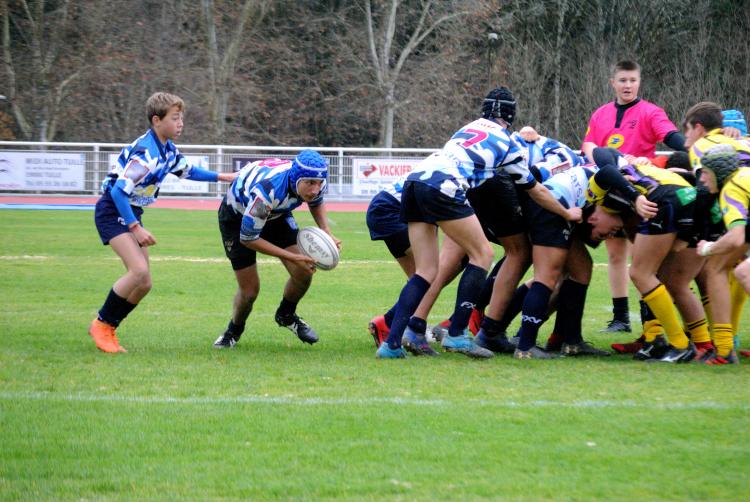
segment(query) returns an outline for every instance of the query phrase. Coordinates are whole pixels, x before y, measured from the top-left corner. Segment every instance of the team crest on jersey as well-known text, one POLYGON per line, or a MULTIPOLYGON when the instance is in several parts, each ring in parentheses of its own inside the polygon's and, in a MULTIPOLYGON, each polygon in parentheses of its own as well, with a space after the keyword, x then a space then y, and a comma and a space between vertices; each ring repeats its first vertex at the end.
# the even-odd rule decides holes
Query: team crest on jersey
POLYGON ((271 207, 266 204, 262 199, 256 198, 253 202, 249 214, 254 217, 262 219, 267 219, 271 211, 271 207))
POLYGON ((609 138, 607 142, 607 146, 610 147, 618 149, 624 144, 624 139, 623 135, 619 134, 614 134, 609 137, 609 138))

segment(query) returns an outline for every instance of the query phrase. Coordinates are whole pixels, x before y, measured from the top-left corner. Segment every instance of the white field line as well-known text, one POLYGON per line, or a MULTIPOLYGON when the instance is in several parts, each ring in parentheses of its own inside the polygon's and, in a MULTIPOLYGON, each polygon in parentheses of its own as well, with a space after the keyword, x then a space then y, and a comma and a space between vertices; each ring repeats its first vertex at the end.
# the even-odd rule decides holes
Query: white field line
MULTIPOLYGON (((178 256, 151 256, 149 261, 156 262, 178 262, 201 263, 228 263, 228 260, 224 257, 207 258, 178 256)), ((60 258, 55 256, 35 255, 7 255, 5 256, 0 256, 0 261, 40 261, 60 258)), ((395 260, 341 260, 338 265, 351 266, 359 266, 369 264, 383 265, 384 264, 393 264, 395 260)), ((257 261, 262 264, 271 263, 277 263, 279 260, 268 258, 262 258, 257 261)), ((607 267, 608 263, 594 263, 594 267, 607 267)), ((116 261, 120 259, 114 256, 107 258, 110 260, 116 261)))
POLYGON ((750 404, 730 404, 711 401, 679 402, 647 402, 641 403, 629 400, 622 401, 590 400, 571 401, 533 400, 524 402, 508 400, 489 400, 485 399, 453 401, 441 399, 423 399, 403 397, 389 398, 371 397, 367 398, 337 398, 255 395, 220 397, 186 396, 188 397, 93 394, 79 393, 32 392, 0 392, 0 400, 9 401, 102 402, 149 404, 207 405, 248 404, 264 404, 288 406, 368 406, 383 405, 450 408, 459 405, 464 405, 497 408, 557 408, 580 409, 616 409, 621 408, 655 410, 733 410, 750 411, 750 404))

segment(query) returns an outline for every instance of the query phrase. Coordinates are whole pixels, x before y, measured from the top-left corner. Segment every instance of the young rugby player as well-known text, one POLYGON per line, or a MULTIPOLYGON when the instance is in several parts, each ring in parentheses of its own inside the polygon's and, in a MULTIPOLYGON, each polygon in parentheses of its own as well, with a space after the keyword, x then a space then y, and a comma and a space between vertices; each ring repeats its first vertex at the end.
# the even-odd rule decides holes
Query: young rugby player
POLYGON ((172 141, 181 135, 183 127, 184 101, 176 95, 160 92, 150 96, 145 105, 150 127, 148 131, 122 150, 115 164, 103 183, 102 189, 103 193, 95 207, 95 223, 103 244, 110 246, 123 262, 127 272, 115 282, 97 316, 90 325, 89 332, 99 350, 110 353, 127 352, 119 343, 115 330, 125 318, 149 292, 152 285, 148 254, 148 247, 156 244, 156 239, 142 224, 143 208, 156 200, 160 185, 168 174, 197 181, 231 181, 236 177, 235 173, 216 173, 189 165, 172 141))
MULTIPOLYGON (((465 330, 471 313, 493 257, 493 251, 472 208, 467 201, 467 189, 478 186, 502 169, 509 173, 515 183, 525 188, 531 197, 543 206, 568 220, 575 221, 580 219, 580 208, 565 209, 543 186, 537 184, 517 146, 508 136, 506 114, 515 112, 515 102, 511 93, 506 87, 492 90, 483 102, 482 118, 468 124, 454 134, 441 150, 429 156, 407 177, 402 194, 401 219, 408 222, 409 237, 417 269, 400 294, 388 339, 376 352, 378 358, 400 358, 405 356, 402 340, 408 321, 437 275, 438 251, 437 226, 465 251, 469 259, 458 286, 456 305, 448 335, 441 340, 443 348, 476 357, 491 357, 493 353, 477 346, 465 330)), ((428 342, 415 336, 409 343, 418 346, 428 342)))
POLYGON ((242 168, 237 178, 228 189, 218 211, 219 226, 226 256, 230 261, 239 287, 233 301, 231 319, 225 331, 214 343, 214 348, 232 348, 239 340, 259 292, 260 284, 256 260, 258 252, 279 258, 289 273, 289 278, 285 286, 281 302, 275 314, 275 323, 290 330, 304 343, 314 344, 319 340, 316 332, 296 314, 296 307, 309 288, 315 268, 314 260, 301 253, 296 243, 298 228, 291 211, 306 202, 317 225, 332 237, 339 248, 341 243, 330 231, 323 196, 328 175, 328 162, 314 150, 303 150, 292 160, 266 159, 251 163, 242 168))

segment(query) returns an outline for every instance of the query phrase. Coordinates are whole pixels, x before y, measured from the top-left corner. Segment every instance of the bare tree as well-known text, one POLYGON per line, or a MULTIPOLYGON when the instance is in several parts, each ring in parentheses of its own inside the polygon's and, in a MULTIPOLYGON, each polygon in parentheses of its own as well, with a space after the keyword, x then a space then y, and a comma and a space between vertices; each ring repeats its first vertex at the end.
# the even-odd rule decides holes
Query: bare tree
POLYGON ((68 0, 53 2, 20 0, 15 4, 20 10, 10 9, 9 3, 5 0, 2 3, 3 29, 2 39, 3 61, 7 82, 7 96, 15 119, 22 136, 27 139, 46 141, 55 137, 61 117, 61 104, 68 94, 72 83, 81 76, 81 66, 66 44, 66 31, 71 20, 68 0), (20 53, 26 55, 17 62, 14 58, 13 36, 18 43, 20 53), (28 85, 28 89, 18 87, 21 80, 28 85), (19 71, 24 77, 19 80, 19 71))
POLYGON ((228 39, 223 56, 219 45, 216 27, 216 15, 213 0, 202 0, 202 8, 206 29, 207 41, 206 48, 208 56, 209 94, 209 102, 210 118, 213 129, 213 139, 220 140, 224 133, 228 101, 232 90, 231 81, 234 76, 241 47, 248 23, 256 27, 263 19, 267 12, 268 4, 267 0, 246 0, 240 13, 233 31, 228 34, 228 39))
POLYGON ((380 136, 380 144, 389 149, 393 143, 393 130, 395 113, 399 105, 396 94, 396 88, 407 60, 427 37, 440 27, 471 13, 465 8, 459 11, 460 2, 443 2, 443 13, 432 12, 433 0, 423 1, 414 26, 408 29, 404 35, 405 41, 400 43, 396 36, 399 23, 398 11, 401 1, 395 0, 381 2, 383 8, 379 15, 374 15, 371 0, 365 0, 364 8, 371 68, 376 78, 376 84, 383 101, 380 136))

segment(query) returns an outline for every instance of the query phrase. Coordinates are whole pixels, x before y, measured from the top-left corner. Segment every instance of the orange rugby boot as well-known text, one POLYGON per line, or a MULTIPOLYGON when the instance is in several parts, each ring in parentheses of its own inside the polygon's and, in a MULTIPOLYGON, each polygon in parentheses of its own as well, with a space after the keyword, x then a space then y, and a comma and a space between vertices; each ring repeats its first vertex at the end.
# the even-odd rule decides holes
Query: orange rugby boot
POLYGON ((115 328, 112 326, 97 319, 94 319, 91 324, 88 332, 94 341, 98 349, 104 352, 111 353, 115 353, 119 351, 119 345, 115 337, 115 328))

